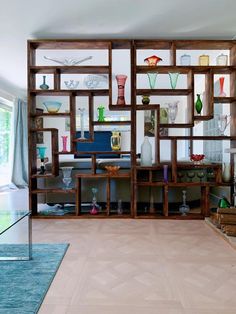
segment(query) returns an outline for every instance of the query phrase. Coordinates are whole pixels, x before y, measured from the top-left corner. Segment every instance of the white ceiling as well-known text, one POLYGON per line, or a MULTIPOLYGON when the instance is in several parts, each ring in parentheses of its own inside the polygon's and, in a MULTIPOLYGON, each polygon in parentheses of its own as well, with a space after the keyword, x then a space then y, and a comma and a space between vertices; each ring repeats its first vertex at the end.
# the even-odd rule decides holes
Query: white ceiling
POLYGON ((129 0, 42 0, 38 1, 26 0, 1 0, 0 23, 0 36, 1 40, 0 59, 0 89, 15 94, 25 94, 27 83, 26 69, 27 63, 27 53, 26 49, 27 39, 70 38, 124 38, 137 39, 142 38, 197 39, 233 39, 236 34, 236 0, 230 0, 129 0))

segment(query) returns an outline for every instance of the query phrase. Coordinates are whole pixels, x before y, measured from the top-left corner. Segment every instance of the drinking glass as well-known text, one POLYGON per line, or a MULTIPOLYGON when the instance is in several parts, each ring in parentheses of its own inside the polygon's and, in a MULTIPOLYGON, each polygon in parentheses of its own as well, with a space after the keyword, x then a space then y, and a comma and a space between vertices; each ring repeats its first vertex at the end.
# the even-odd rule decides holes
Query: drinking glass
POLYGON ((195 173, 192 171, 188 171, 187 173, 187 177, 190 179, 189 182, 193 182, 193 178, 195 177, 195 173))
POLYGON ((198 171, 197 173, 197 177, 201 180, 199 181, 202 182, 205 175, 206 174, 202 171, 198 171))

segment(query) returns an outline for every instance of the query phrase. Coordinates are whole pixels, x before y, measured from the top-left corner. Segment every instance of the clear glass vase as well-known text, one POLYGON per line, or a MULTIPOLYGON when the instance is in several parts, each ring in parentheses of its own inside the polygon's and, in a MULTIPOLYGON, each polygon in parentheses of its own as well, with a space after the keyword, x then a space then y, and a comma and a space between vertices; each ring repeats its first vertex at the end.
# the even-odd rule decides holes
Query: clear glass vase
POLYGON ((178 101, 173 103, 168 103, 168 117, 171 123, 173 124, 175 121, 178 111, 178 104, 179 102, 178 101))
POLYGON ((85 139, 84 130, 84 116, 85 108, 79 108, 78 111, 79 109, 80 117, 80 132, 81 130, 80 138, 78 139, 83 139, 81 140, 85 139))
POLYGON ((182 191, 183 197, 182 195, 183 201, 183 203, 179 206, 179 210, 182 215, 182 216, 186 216, 187 214, 190 210, 189 204, 188 206, 186 203, 186 190, 184 190, 182 191))
POLYGON ((230 122, 230 116, 224 115, 219 115, 217 119, 218 124, 218 128, 220 132, 220 135, 223 136, 224 136, 224 132, 226 129, 226 128, 230 122))
POLYGON ((69 186, 72 181, 71 173, 73 168, 74 167, 61 167, 60 169, 62 170, 62 174, 63 176, 62 180, 65 186, 64 185, 63 189, 67 190, 72 188, 70 187, 69 186))

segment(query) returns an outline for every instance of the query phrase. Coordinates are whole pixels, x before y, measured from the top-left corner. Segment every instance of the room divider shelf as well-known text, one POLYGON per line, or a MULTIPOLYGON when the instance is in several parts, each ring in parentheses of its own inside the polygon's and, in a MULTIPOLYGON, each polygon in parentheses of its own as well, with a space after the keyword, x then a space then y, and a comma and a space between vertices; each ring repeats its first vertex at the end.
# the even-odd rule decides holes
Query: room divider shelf
MULTIPOLYGON (((181 150, 183 143, 187 143, 189 155, 194 151, 194 143, 201 140, 203 144, 208 142, 229 141, 232 148, 236 146, 236 134, 235 119, 231 119, 230 136, 200 134, 196 133, 194 128, 216 118, 215 106, 222 103, 224 109, 229 105, 231 117, 236 115, 236 89, 235 85, 236 73, 236 40, 230 40, 123 40, 112 39, 100 40, 74 39, 70 40, 28 40, 28 110, 29 132, 29 165, 30 170, 29 183, 30 205, 33 215, 37 215, 38 194, 62 194, 66 200, 67 194, 76 197, 76 212, 74 217, 125 218, 129 217, 142 218, 201 219, 209 215, 209 201, 211 187, 233 188, 233 182, 222 182, 222 164, 205 164, 197 165, 179 162, 178 154, 181 150), (42 189, 38 187, 42 181, 58 181, 60 162, 73 154, 75 158, 87 155, 91 161, 91 172, 84 174, 78 168, 75 189, 67 190, 56 188, 42 189), (111 131, 124 129, 125 136, 129 136, 130 147, 117 151, 81 151, 77 148, 84 143, 94 143, 95 133, 100 127, 111 131), (81 182, 88 179, 95 180, 99 186, 101 180, 106 180, 106 208, 97 216, 81 211, 81 191, 87 186, 81 186, 81 182), (184 217, 172 211, 171 195, 186 188, 201 192, 200 212, 190 214, 184 217), (139 125, 148 114, 154 115, 153 136, 153 163, 151 167, 142 167, 137 159, 142 141, 143 126, 139 125), (37 172, 37 132, 51 132, 51 140, 49 156, 51 152, 52 172, 42 175, 37 172), (111 176, 98 167, 97 162, 99 155, 115 156, 129 155, 131 164, 130 171, 120 169, 117 175, 111 176), (119 216, 110 197, 112 188, 117 185, 116 180, 124 180, 130 183, 130 202, 128 211, 119 216), (105 88, 85 89, 82 83, 75 89, 66 89, 63 82, 70 79, 88 74, 105 75, 107 79, 105 88), (60 112, 55 114, 36 112, 36 106, 41 105, 40 100, 48 97, 59 98, 63 96, 67 97, 68 112, 60 112), (67 53, 77 52, 79 59, 88 56, 93 56, 92 63, 87 62, 77 65, 59 65, 52 61, 45 61, 44 55, 47 55, 47 49, 55 53, 56 59, 58 51, 63 59, 67 53), (89 138, 83 139, 77 138, 80 125, 77 109, 81 104, 81 98, 87 98, 88 124, 89 138), (121 58, 116 56, 120 52, 125 59, 128 70, 124 73, 127 77, 125 88, 125 104, 119 104, 117 82, 115 76, 119 74, 121 58), (182 116, 174 124, 161 118, 160 111, 164 108, 168 109, 166 104, 180 99, 182 103, 179 107, 182 116), (209 167, 212 172, 212 178, 207 181, 206 177, 202 179, 196 177, 194 182, 181 182, 177 172, 198 171, 208 171, 209 167), (59 148, 58 141, 65 131, 55 122, 57 118, 67 118, 59 121, 67 121, 67 129, 70 146, 67 153, 59 148), (215 97, 218 92, 214 85, 219 75, 226 76, 228 85, 227 97, 215 97), (96 111, 101 102, 107 105, 111 121, 96 122, 96 111), (169 72, 179 73, 183 83, 176 89, 162 88, 169 85, 169 72), (158 79, 161 83, 157 89, 147 88, 147 72, 158 72, 158 79), (149 204, 153 202, 149 193, 154 193, 154 209, 149 206, 153 212, 139 210, 144 205, 138 198, 143 192, 149 200, 149 204), (158 55, 164 60, 154 67, 145 65, 144 59, 152 55, 158 55), (204 94, 202 114, 197 116, 195 104, 197 93, 204 94), (47 74, 51 83, 50 90, 40 90, 39 78, 47 74), (210 54, 210 64, 205 66, 197 64, 200 54, 210 54), (227 65, 216 65, 216 57, 222 53, 227 54, 227 65), (180 65, 180 59, 185 53, 193 57, 190 65, 180 65), (127 120, 116 121, 114 110, 128 116, 127 120), (45 125, 56 127, 36 128, 36 118, 42 118, 45 125), (140 104, 142 95, 150 95, 150 105, 140 104), (163 165, 168 165, 168 182, 163 182, 163 165), (161 160, 164 149, 169 151, 168 161, 161 160)), ((232 174, 234 173, 233 158, 231 158, 232 174)))

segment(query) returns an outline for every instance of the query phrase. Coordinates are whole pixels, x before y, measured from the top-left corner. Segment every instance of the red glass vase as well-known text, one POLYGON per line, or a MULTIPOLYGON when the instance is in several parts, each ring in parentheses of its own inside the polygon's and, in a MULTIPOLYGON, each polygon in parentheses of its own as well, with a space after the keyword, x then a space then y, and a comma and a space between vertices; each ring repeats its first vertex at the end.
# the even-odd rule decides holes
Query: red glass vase
POLYGON ((226 97, 226 93, 224 91, 224 82, 225 78, 224 77, 220 77, 219 80, 220 87, 220 91, 219 96, 222 97, 226 97))
POLYGON ((61 136, 62 140, 63 147, 62 152, 65 152, 63 153, 68 152, 67 149, 67 142, 68 136, 61 136))
POLYGON ((127 77, 126 75, 116 75, 116 78, 118 86, 118 92, 117 105, 123 105, 127 104, 125 102, 125 96, 124 98, 125 90, 125 85, 127 77))

